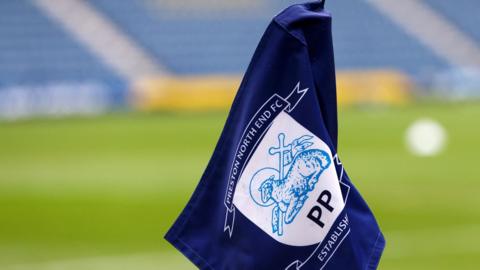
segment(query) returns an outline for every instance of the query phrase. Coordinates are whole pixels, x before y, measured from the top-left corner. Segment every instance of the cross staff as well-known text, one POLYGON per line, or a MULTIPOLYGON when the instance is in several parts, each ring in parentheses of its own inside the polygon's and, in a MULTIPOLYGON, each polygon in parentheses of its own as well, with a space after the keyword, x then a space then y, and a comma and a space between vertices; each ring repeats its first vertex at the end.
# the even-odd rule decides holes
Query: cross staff
MULTIPOLYGON (((285 134, 281 132, 278 136, 279 146, 277 147, 271 147, 268 152, 272 155, 279 154, 279 180, 282 180, 284 177, 284 159, 285 153, 291 151, 292 146, 290 145, 292 144, 285 145, 285 134)), ((283 231, 284 213, 276 205, 276 210, 278 214, 278 219, 277 223, 278 227, 278 235, 283 235, 283 231)), ((275 207, 274 210, 275 212, 275 207)))
POLYGON ((284 159, 285 153, 291 151, 292 146, 291 145, 291 144, 286 145, 284 144, 285 138, 285 133, 281 133, 278 135, 279 147, 271 147, 268 152, 272 155, 279 154, 279 180, 283 179, 284 177, 284 159))

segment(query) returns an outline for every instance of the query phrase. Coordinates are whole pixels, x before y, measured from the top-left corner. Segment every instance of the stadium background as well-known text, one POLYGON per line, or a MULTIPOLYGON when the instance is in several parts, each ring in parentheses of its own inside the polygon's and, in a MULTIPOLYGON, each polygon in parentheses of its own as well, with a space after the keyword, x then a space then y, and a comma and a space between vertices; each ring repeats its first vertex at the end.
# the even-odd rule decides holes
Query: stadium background
MULTIPOLYGON (((163 235, 186 202, 202 173, 219 135, 238 84, 258 41, 271 18, 283 8, 299 1, 271 0, 182 0, 87 0, 0 0, 0 269, 192 269, 191 264, 163 240, 163 235)), ((480 211, 478 158, 480 77, 480 2, 473 0, 341 0, 329 0, 327 6, 334 18, 333 30, 339 102, 340 154, 352 178, 374 211, 387 237, 387 247, 379 269, 478 269, 480 252, 480 211), (448 141, 442 152, 430 157, 416 156, 405 147, 405 133, 411 122, 424 117, 436 120, 446 129, 448 141)))

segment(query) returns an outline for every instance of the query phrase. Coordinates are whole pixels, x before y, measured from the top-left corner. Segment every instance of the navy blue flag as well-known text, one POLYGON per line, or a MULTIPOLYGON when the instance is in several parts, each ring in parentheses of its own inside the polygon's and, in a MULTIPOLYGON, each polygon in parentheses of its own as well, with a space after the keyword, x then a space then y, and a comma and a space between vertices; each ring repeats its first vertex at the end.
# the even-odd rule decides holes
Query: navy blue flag
POLYGON ((225 126, 215 150, 202 178, 188 204, 167 234, 165 238, 201 269, 376 269, 385 244, 385 240, 370 210, 348 177, 337 154, 337 116, 335 74, 331 30, 331 15, 324 10, 322 1, 289 7, 274 18, 261 40, 241 84, 225 126))

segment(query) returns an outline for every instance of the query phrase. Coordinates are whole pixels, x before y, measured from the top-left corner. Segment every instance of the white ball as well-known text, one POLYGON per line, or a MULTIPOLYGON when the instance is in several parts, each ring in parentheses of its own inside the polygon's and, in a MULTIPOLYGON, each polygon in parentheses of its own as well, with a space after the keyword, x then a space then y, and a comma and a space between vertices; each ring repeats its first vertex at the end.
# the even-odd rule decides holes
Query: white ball
POLYGON ((417 120, 410 125, 406 132, 406 142, 407 146, 412 153, 419 156, 433 156, 441 152, 445 145, 447 136, 445 130, 441 124, 434 120, 426 118, 422 118, 417 120))

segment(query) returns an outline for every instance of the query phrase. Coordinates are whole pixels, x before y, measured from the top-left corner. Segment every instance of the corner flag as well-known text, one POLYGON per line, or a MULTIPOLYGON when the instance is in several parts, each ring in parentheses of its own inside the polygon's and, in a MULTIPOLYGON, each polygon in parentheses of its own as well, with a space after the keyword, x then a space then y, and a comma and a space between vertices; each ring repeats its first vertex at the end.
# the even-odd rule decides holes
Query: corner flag
POLYGON ((323 1, 291 6, 275 17, 268 27, 258 46, 238 91, 223 131, 212 157, 190 201, 168 233, 165 238, 201 269, 376 269, 385 244, 385 240, 371 212, 348 177, 337 154, 337 117, 335 75, 331 30, 331 15, 323 9, 323 1))

